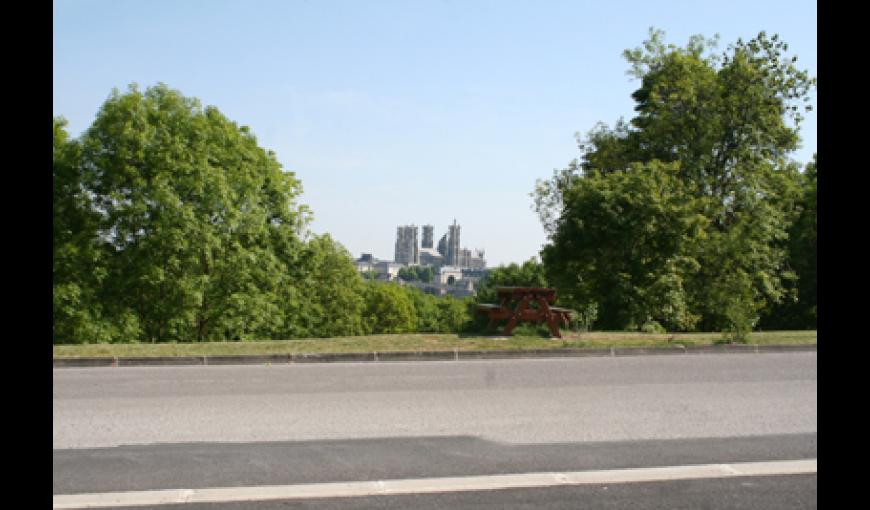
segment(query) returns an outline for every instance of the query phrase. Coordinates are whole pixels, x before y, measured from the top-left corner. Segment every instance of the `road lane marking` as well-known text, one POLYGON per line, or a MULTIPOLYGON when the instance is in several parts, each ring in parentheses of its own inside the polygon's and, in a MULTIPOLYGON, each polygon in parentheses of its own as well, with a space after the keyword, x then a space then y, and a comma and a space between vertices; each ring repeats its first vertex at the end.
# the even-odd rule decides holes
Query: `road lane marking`
POLYGON ((676 466, 566 472, 547 472, 495 475, 364 481, 265 486, 160 490, 58 495, 53 496, 53 509, 73 509, 148 506, 185 503, 222 503, 252 501, 330 498, 471 491, 528 488, 541 488, 570 485, 657 482, 698 479, 807 474, 817 474, 817 459, 676 466))

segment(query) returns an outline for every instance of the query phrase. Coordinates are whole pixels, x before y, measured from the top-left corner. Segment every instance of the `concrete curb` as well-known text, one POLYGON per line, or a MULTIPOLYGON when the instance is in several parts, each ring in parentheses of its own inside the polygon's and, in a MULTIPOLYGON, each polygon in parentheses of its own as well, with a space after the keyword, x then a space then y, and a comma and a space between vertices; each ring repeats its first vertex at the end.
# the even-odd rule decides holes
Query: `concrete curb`
POLYGON ((521 350, 441 351, 340 353, 286 354, 276 355, 196 356, 177 357, 81 358, 53 358, 53 368, 149 366, 215 365, 290 364, 345 362, 435 361, 536 358, 607 356, 614 357, 632 356, 741 353, 750 354, 780 352, 817 352, 817 344, 804 345, 800 344, 772 345, 742 344, 719 344, 700 346, 679 346, 654 348, 636 347, 614 348, 580 348, 521 350))
POLYGON ((206 364, 206 356, 187 356, 183 357, 143 357, 117 358, 118 362, 118 366, 141 366, 184 365, 202 365, 206 364))

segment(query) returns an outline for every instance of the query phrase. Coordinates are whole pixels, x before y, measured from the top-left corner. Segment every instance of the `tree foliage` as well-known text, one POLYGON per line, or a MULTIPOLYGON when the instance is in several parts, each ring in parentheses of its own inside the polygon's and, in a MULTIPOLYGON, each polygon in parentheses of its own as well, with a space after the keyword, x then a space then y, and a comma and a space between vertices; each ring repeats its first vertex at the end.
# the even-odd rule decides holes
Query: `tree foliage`
MULTIPOLYGON (((283 169, 272 152, 261 147, 249 129, 230 121, 213 106, 203 108, 199 102, 161 84, 141 91, 134 84, 124 93, 113 91, 90 126, 78 139, 70 139, 64 118, 53 118, 53 340, 57 343, 109 342, 222 341, 348 336, 373 333, 456 332, 468 321, 467 301, 426 295, 414 289, 376 282, 358 272, 348 251, 328 235, 314 235, 307 228, 312 213, 299 200, 303 187, 294 174, 283 169)), ((432 268, 414 267, 405 272, 408 279, 432 281, 432 268)))
POLYGON ((787 297, 782 302, 769 307, 762 312, 759 326, 768 329, 815 329, 817 325, 817 203, 817 158, 815 154, 812 160, 806 167, 800 178, 800 195, 797 206, 797 218, 792 224, 789 230, 788 247, 788 265, 796 274, 798 280, 789 282, 787 297))
POLYGON ((115 305, 134 312, 141 325, 144 339, 151 341, 259 338, 281 327, 279 292, 288 281, 287 268, 292 266, 301 249, 300 234, 307 218, 305 208, 294 203, 302 186, 291 172, 284 172, 272 153, 259 147, 251 131, 230 121, 213 107, 202 108, 197 100, 189 99, 161 84, 142 93, 133 85, 126 94, 113 92, 82 139, 82 184, 94 198, 94 208, 100 213, 99 234, 110 255, 108 271, 110 275, 102 289, 115 305))
POLYGON ((598 326, 604 329, 636 328, 653 321, 671 329, 691 329, 699 318, 688 310, 688 298, 684 282, 698 271, 698 262, 692 255, 706 225, 704 218, 696 213, 692 202, 686 200, 682 182, 678 177, 678 165, 655 162, 645 165, 634 163, 630 171, 605 174, 593 172, 565 193, 564 217, 568 218, 553 235, 551 243, 542 250, 543 262, 563 300, 580 308, 596 307, 599 311, 598 326))
POLYGON ((291 292, 284 301, 285 323, 297 328, 284 333, 283 337, 327 337, 360 335, 366 333, 363 321, 364 297, 364 281, 354 265, 350 253, 328 235, 313 236, 302 249, 297 268, 291 273, 296 279, 284 288, 291 292))
POLYGON ((496 291, 497 287, 549 287, 544 267, 538 260, 532 258, 521 264, 513 263, 490 269, 477 285, 476 303, 494 303, 498 302, 496 291))
POLYGON ((126 310, 113 315, 106 310, 97 291, 108 276, 106 264, 108 254, 97 236, 99 216, 91 207, 92 199, 82 185, 80 160, 81 144, 74 140, 70 140, 65 128, 67 123, 64 118, 55 118, 53 122, 53 335, 55 341, 71 343, 91 342, 132 341, 138 339, 139 329, 137 318, 126 310))
POLYGON ((417 314, 411 297, 403 288, 393 284, 378 282, 369 282, 366 289, 364 319, 367 334, 407 333, 416 331, 417 323, 417 314))
POLYGON ((796 57, 786 57, 787 44, 763 32, 748 42, 739 40, 720 56, 706 53, 717 42, 695 35, 684 48, 663 44, 663 32, 652 30, 644 46, 624 53, 640 86, 633 94, 636 114, 629 122, 620 119, 612 130, 600 123, 580 143, 582 157, 535 186, 535 206, 551 240, 541 253, 549 276, 575 305, 598 304, 598 326, 608 328, 637 328, 650 321, 678 330, 728 330, 741 338, 757 321, 761 311, 783 300, 795 275, 788 266, 788 239, 799 193, 797 166, 787 158, 798 146, 798 129, 814 79, 795 67, 796 57))
POLYGON ((418 281, 425 283, 429 283, 433 280, 435 272, 431 266, 411 266, 407 267, 399 268, 398 277, 402 280, 407 282, 418 281))
POLYGON ((457 333, 466 328, 472 318, 468 299, 458 299, 449 295, 441 297, 426 293, 413 287, 406 286, 401 288, 408 294, 413 303, 417 320, 415 331, 422 333, 428 332, 435 333, 457 333))

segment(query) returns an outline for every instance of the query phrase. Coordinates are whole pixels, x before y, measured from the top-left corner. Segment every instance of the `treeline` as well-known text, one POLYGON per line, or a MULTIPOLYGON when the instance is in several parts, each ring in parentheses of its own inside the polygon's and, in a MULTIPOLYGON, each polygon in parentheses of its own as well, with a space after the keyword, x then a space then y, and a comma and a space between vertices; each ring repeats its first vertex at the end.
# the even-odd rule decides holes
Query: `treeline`
POLYGON ((435 275, 433 268, 429 266, 410 266, 408 267, 400 268, 398 272, 398 276, 401 280, 409 282, 412 281, 417 281, 425 283, 431 283, 435 275))
POLYGON ((816 157, 804 168, 787 157, 799 147, 798 127, 816 80, 794 66, 798 58, 787 55, 787 44, 762 32, 750 41, 739 40, 718 56, 709 50, 717 43, 695 35, 684 48, 663 44, 663 32, 652 30, 643 47, 624 53, 640 86, 632 95, 636 114, 628 123, 621 118, 613 128, 600 124, 578 141, 582 156, 535 187, 536 207, 550 238, 541 253, 547 284, 558 287, 563 305, 596 313, 595 328, 613 330, 726 331, 739 340, 754 328, 816 328, 816 157))
MULTIPOLYGON (((816 159, 803 167, 789 158, 799 145, 798 127, 815 80, 797 68, 784 43, 763 33, 748 42, 739 40, 719 56, 711 52, 716 42, 696 36, 683 48, 665 44, 658 30, 641 47, 624 53, 640 86, 632 95, 637 115, 612 127, 601 124, 578 140, 581 156, 536 185, 534 203, 549 238, 539 260, 496 268, 480 284, 475 299, 438 298, 408 286, 377 282, 357 272, 350 254, 328 235, 313 235, 308 229, 312 212, 298 201, 303 186, 293 173, 283 170, 272 152, 261 148, 249 129, 161 84, 143 91, 132 85, 125 94, 114 90, 82 137, 71 140, 60 117, 53 122, 53 339, 55 343, 262 340, 389 333, 482 331, 485 320, 473 314, 475 302, 497 302, 493 288, 502 285, 557 287, 560 305, 575 310, 575 326, 603 330, 680 331, 726 331, 739 341, 752 329, 816 329, 816 159)), ((433 274, 424 268, 407 268, 399 276, 404 281, 431 281, 433 274)))
POLYGON ((134 85, 125 93, 114 91, 100 110, 93 124, 78 140, 69 138, 63 118, 53 121, 53 339, 55 343, 262 340, 389 333, 458 331, 468 317, 468 302, 426 295, 415 289, 363 280, 347 251, 327 235, 312 235, 307 228, 312 213, 297 200, 303 188, 293 173, 284 171, 272 152, 261 148, 247 127, 234 124, 213 107, 206 107, 161 84, 142 92, 134 85))

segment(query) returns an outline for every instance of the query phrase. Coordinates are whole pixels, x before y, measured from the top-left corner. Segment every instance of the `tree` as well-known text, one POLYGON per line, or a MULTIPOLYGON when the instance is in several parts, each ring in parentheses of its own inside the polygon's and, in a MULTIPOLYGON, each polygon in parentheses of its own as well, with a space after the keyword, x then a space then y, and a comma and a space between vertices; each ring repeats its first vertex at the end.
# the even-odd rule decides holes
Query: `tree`
POLYGON ((432 266, 418 266, 417 269, 418 280, 419 280, 425 283, 431 283, 434 277, 434 272, 432 266))
POLYGON ((817 278, 816 274, 817 256, 817 157, 814 153, 813 159, 806 167, 800 178, 800 196, 797 206, 797 218, 792 224, 789 230, 788 245, 788 264, 795 272, 798 281, 790 282, 788 298, 781 303, 769 307, 763 311, 759 326, 768 329, 817 329, 816 307, 817 303, 817 278))
POLYGON ((513 263, 488 270, 477 286, 476 303, 494 303, 498 301, 496 291, 497 287, 513 286, 526 287, 550 287, 546 276, 544 266, 533 257, 520 265, 513 263))
POLYGON ((377 282, 366 283, 364 318, 367 333, 374 334, 406 333, 416 331, 417 323, 417 317, 413 302, 403 288, 393 284, 377 282))
POLYGON ((297 319, 280 313, 290 288, 300 288, 303 281, 292 269, 298 267, 303 250, 302 233, 309 218, 307 207, 295 203, 302 187, 292 172, 284 172, 272 152, 261 148, 248 128, 231 122, 213 106, 202 108, 199 103, 161 84, 141 92, 134 84, 124 95, 114 90, 81 140, 77 169, 80 174, 80 195, 89 201, 83 206, 94 222, 91 237, 104 257, 105 276, 94 289, 106 315, 115 317, 134 316, 141 330, 141 338, 149 341, 232 340, 271 337, 278 331, 294 331, 285 321, 297 319))
POLYGON ((53 124, 53 338, 55 343, 106 342, 133 341, 139 336, 137 319, 128 311, 107 317, 99 300, 98 290, 106 277, 106 252, 101 246, 97 235, 98 215, 91 209, 91 200, 82 184, 82 175, 80 163, 81 147, 77 141, 71 140, 65 129, 67 122, 62 118, 54 118, 53 124))
POLYGON ((442 331, 441 318, 439 314, 438 303, 439 298, 433 295, 424 292, 416 288, 409 286, 401 287, 412 300, 415 312, 416 320, 415 332, 438 332, 442 331))
POLYGON ((439 323, 439 332, 446 333, 458 333, 468 325, 471 319, 469 302, 464 299, 457 299, 449 295, 441 298, 436 298, 438 311, 439 323))
POLYGON ((286 287, 298 296, 286 300, 284 323, 296 327, 285 334, 300 337, 327 337, 360 335, 366 332, 362 321, 364 282, 353 263, 352 255, 343 247, 326 234, 321 236, 313 236, 308 240, 299 257, 300 271, 296 272, 295 277, 300 278, 304 285, 293 285, 286 287))
POLYGON ((399 279, 408 282, 416 280, 416 275, 412 267, 403 267, 399 269, 399 270, 397 275, 399 279))
POLYGON ((717 42, 695 35, 684 48, 664 45, 662 32, 653 30, 642 48, 625 51, 633 75, 641 80, 640 88, 632 94, 638 114, 628 122, 620 120, 613 130, 599 124, 580 145, 582 156, 547 181, 538 181, 534 203, 551 240, 543 255, 549 270, 574 299, 589 298, 599 303, 599 323, 634 328, 647 312, 660 315, 671 309, 670 327, 716 329, 744 332, 756 322, 760 310, 783 299, 789 282, 795 277, 786 264, 788 230, 794 215, 796 166, 787 158, 797 147, 801 111, 815 80, 795 67, 796 57, 786 57, 787 45, 763 32, 747 43, 740 40, 719 57, 704 53, 717 42), (658 214, 676 207, 678 219, 700 227, 674 245, 673 232, 665 221, 665 244, 655 232, 668 217, 658 214), (653 210, 641 200, 620 200, 634 186, 660 190, 662 211, 653 210), (606 240, 608 246, 632 247, 623 253, 578 246, 586 239, 605 232, 624 237, 606 240), (622 228, 622 217, 637 217, 652 234, 640 236, 637 228, 622 228), (597 201, 603 206, 616 207, 615 213, 593 219, 588 205, 597 201), (665 176, 672 182, 663 188, 654 182, 665 176), (609 290, 591 282, 611 279, 609 290), (642 174, 638 179, 613 177, 622 174, 642 174), (636 271, 655 271, 644 279, 636 271), (610 225, 592 225, 596 221, 611 221, 610 225), (639 264, 632 272, 621 270, 639 264), (614 262, 615 255, 628 259, 614 262))
POLYGON ((691 254, 705 223, 685 196, 677 164, 664 164, 656 161, 647 165, 633 164, 631 171, 602 174, 594 172, 565 192, 563 215, 566 219, 552 237, 552 242, 542 250, 542 259, 551 280, 560 290, 560 299, 578 310, 594 307, 599 310, 598 327, 605 329, 635 329, 652 322, 674 329, 691 329, 699 318, 690 312, 684 282, 698 270, 698 263, 691 254))
POLYGON ((804 185, 802 199, 802 209, 790 232, 790 256, 791 264, 798 276, 798 293, 799 317, 796 326, 803 328, 816 329, 817 325, 817 172, 817 157, 814 153, 813 161, 808 164, 804 173, 804 185))

